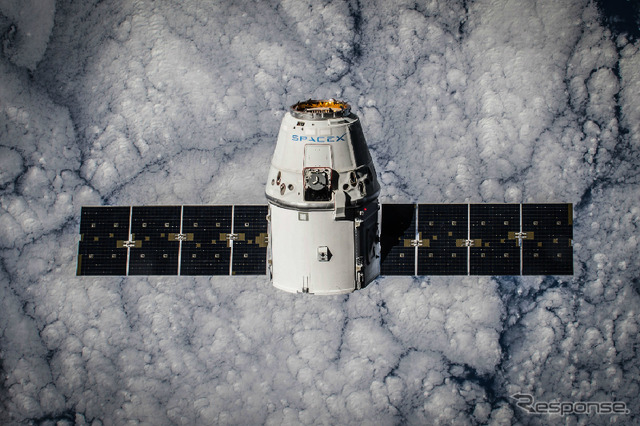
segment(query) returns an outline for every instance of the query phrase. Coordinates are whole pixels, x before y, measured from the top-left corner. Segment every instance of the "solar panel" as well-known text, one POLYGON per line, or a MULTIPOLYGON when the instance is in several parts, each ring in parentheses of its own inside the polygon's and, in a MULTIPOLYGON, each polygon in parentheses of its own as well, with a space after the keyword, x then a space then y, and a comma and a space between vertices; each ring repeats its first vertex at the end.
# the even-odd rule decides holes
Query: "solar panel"
MULTIPOLYGON (((571 275, 573 271, 573 213, 571 204, 381 204, 381 275, 571 275)), ((77 275, 177 275, 247 275, 264 275, 266 271, 268 236, 267 205, 234 206, 216 206, 82 207, 77 275)))
POLYGON ((416 206, 413 204, 382 204, 381 239, 381 275, 415 275, 416 243, 412 243, 416 238, 416 206))
POLYGON ((573 213, 572 204, 523 204, 522 209, 522 230, 527 234, 523 241, 523 275, 573 275, 573 255, 572 244, 573 234, 572 230, 573 220, 573 213))
POLYGON ((128 275, 177 275, 180 243, 179 237, 181 226, 181 206, 134 206, 132 210, 131 229, 131 240, 135 242, 134 246, 130 248, 128 275))
POLYGON ((267 217, 268 207, 265 205, 234 206, 233 229, 234 238, 233 249, 233 255, 232 274, 237 275, 262 275, 266 274, 266 268, 267 246, 268 239, 267 234, 267 217))
POLYGON ((202 206, 145 206, 123 207, 83 207, 80 226, 81 240, 79 244, 77 275, 179 275, 221 275, 237 274, 242 275, 266 275, 267 241, 267 205, 239 206, 202 206))
POLYGON ((183 212, 182 231, 183 237, 181 254, 180 275, 229 275, 231 258, 231 241, 227 238, 232 232, 232 206, 183 206, 183 212))
POLYGON ((474 241, 470 249, 470 275, 520 275, 520 247, 515 236, 520 230, 520 204, 470 204, 470 239, 474 241))
POLYGON ((468 204, 419 204, 418 209, 418 238, 419 242, 417 271, 418 275, 467 275, 467 262, 468 250, 465 242, 468 237, 468 204))
POLYGON ((128 250, 123 243, 129 239, 129 225, 130 207, 82 207, 80 227, 80 240, 78 252, 77 275, 126 275, 128 250))

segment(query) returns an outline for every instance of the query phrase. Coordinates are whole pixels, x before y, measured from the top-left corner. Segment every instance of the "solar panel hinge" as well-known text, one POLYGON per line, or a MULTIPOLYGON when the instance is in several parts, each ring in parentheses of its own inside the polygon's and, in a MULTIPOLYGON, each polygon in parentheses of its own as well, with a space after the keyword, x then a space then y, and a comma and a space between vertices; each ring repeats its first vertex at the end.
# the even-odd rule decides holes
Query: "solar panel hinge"
POLYGON ((513 235, 513 239, 516 239, 518 242, 518 246, 522 245, 522 240, 526 239, 533 238, 533 233, 523 232, 514 232, 513 235))
POLYGON ((226 236, 227 240, 234 241, 239 239, 239 235, 235 233, 227 233, 226 236))
POLYGON ((175 234, 175 240, 179 241, 183 241, 187 240, 187 234, 175 234))
POLYGON ((421 247, 423 246, 423 242, 422 239, 413 239, 415 240, 411 240, 410 243, 412 247, 421 247))
POLYGON ((123 246, 125 248, 131 248, 135 247, 136 242, 133 240, 129 240, 127 241, 123 241, 122 247, 123 246))
POLYGON ((356 229, 357 228, 362 224, 363 220, 359 218, 355 218, 354 220, 355 224, 356 229))
POLYGON ((468 239, 464 240, 464 246, 467 247, 473 247, 475 245, 475 241, 471 239, 468 239))

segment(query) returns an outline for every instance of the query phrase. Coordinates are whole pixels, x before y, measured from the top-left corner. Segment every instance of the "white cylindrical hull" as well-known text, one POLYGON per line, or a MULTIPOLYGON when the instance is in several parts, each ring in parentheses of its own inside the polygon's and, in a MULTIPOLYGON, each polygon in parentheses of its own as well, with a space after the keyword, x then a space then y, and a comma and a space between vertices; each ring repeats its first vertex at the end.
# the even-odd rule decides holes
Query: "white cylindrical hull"
POLYGON ((270 204, 271 232, 271 258, 278 260, 272 263, 272 282, 275 287, 290 292, 306 292, 326 295, 348 293, 356 289, 354 231, 354 221, 334 221, 333 211, 302 211, 283 208, 270 204))

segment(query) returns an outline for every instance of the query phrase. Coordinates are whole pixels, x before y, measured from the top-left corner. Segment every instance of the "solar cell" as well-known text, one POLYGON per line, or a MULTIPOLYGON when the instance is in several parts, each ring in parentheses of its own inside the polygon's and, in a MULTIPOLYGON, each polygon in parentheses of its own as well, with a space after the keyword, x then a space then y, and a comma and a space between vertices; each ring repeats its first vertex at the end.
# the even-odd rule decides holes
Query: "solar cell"
POLYGON ((77 275, 126 275, 127 257, 127 249, 124 243, 129 238, 129 225, 130 207, 82 207, 80 226, 80 240, 78 252, 77 275))
POLYGON ((418 209, 418 238, 419 242, 418 253, 418 275, 467 275, 467 263, 468 249, 465 243, 468 237, 468 204, 419 204, 418 209))
POLYGON ((415 258, 416 246, 412 242, 416 237, 416 204, 382 204, 381 239, 381 275, 415 275, 415 258))
POLYGON ((265 205, 236 205, 234 208, 233 231, 234 236, 232 262, 232 274, 237 275, 266 275, 267 241, 267 217, 268 207, 265 205))
POLYGON ((179 240, 181 216, 181 206, 133 206, 132 210, 131 229, 131 239, 135 242, 135 246, 130 248, 128 275, 178 275, 179 240))
POLYGON ((230 271, 231 251, 231 245, 228 237, 232 231, 232 206, 213 206, 202 205, 198 206, 183 206, 182 233, 184 237, 182 243, 180 269, 181 275, 229 275, 230 271))
POLYGON ((573 275, 573 253, 572 244, 573 234, 572 230, 573 220, 572 204, 523 204, 522 209, 522 229, 526 234, 527 238, 523 239, 523 275, 573 275))
POLYGON ((514 234, 520 232, 520 204, 470 204, 470 239, 474 242, 470 249, 470 275, 520 275, 520 248, 514 234))

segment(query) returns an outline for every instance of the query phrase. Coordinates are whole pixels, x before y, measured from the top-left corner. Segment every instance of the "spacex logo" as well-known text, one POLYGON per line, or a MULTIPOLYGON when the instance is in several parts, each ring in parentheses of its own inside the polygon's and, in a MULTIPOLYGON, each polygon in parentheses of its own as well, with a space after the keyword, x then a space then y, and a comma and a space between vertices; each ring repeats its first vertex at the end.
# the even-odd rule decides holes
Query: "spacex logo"
POLYGON ((292 141, 299 142, 306 141, 310 142, 323 143, 330 143, 334 142, 345 141, 346 132, 342 136, 316 136, 316 137, 297 135, 292 135, 292 141))

